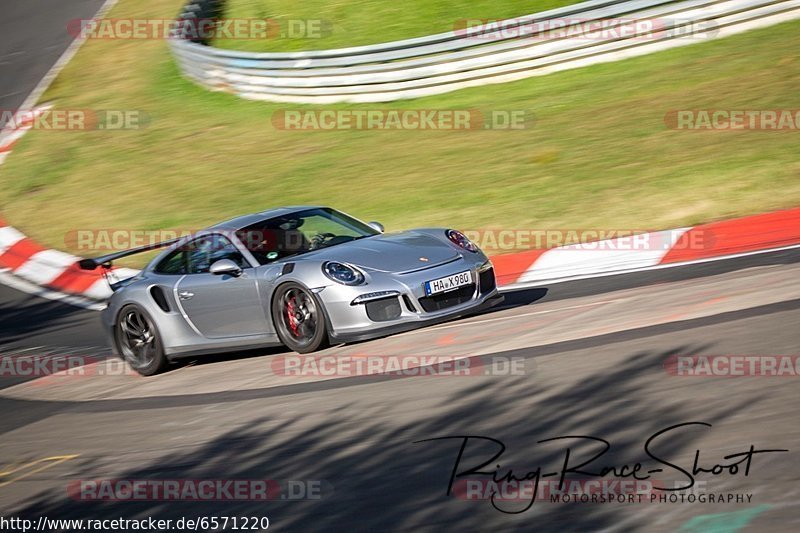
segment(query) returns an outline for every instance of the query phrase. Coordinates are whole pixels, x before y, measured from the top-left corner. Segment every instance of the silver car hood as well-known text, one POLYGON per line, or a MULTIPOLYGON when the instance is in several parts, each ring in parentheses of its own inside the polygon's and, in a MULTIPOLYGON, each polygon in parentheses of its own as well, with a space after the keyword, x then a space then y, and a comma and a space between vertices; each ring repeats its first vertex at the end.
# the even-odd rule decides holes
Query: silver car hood
POLYGON ((409 231, 407 232, 378 235, 338 245, 307 254, 318 260, 331 260, 345 262, 368 270, 401 273, 430 268, 456 259, 461 255, 447 243, 426 234, 409 231))

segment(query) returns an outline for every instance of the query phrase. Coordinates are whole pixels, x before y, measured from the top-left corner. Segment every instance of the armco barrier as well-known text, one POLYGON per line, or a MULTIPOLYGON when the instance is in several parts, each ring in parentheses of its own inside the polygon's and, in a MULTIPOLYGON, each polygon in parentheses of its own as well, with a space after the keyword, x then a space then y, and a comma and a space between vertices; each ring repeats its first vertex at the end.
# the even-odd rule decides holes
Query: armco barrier
MULTIPOLYGON (((476 36, 465 30, 381 44, 329 50, 287 53, 254 53, 221 49, 184 39, 171 39, 172 51, 184 75, 209 89, 230 92, 249 99, 296 103, 379 102, 433 95, 473 86, 506 82, 572 68, 621 59, 728 35, 800 17, 800 0, 592 0, 587 2, 504 21, 499 29, 476 36), (557 35, 543 33, 533 23, 546 21, 567 24, 557 35), (606 20, 606 32, 594 37, 589 22, 606 20)), ((220 0, 194 0, 180 16, 191 18, 219 9, 220 0)))

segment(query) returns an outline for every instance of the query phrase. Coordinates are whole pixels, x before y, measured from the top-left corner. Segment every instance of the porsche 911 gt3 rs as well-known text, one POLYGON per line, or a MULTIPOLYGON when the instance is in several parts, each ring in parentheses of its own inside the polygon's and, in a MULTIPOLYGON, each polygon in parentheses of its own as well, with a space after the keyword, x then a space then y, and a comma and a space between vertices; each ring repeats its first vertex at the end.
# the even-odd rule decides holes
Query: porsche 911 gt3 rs
POLYGON ((114 292, 101 318, 115 351, 142 375, 151 375, 164 370, 170 361, 182 356, 281 345, 300 353, 310 353, 327 346, 377 337, 468 314, 501 302, 490 261, 478 247, 457 230, 429 228, 386 234, 378 222, 365 223, 328 207, 284 207, 229 220, 185 238, 81 261, 83 269, 103 268, 112 277, 111 263, 116 259, 157 248, 165 248, 136 277, 111 283, 114 292))

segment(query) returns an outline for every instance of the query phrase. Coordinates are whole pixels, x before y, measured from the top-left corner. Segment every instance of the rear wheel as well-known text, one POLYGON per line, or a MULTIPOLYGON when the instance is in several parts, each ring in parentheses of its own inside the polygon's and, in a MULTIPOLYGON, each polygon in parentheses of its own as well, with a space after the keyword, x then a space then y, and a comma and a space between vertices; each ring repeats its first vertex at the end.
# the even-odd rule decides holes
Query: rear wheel
POLYGON ((119 315, 115 329, 115 340, 120 354, 127 363, 141 375, 150 376, 161 372, 167 367, 168 363, 158 331, 149 315, 142 309, 136 305, 128 305, 123 308, 119 315))
POLYGON ((290 349, 299 353, 310 353, 326 347, 328 343, 328 339, 323 311, 318 300, 309 290, 297 283, 291 282, 278 287, 272 303, 272 317, 280 340, 290 349))

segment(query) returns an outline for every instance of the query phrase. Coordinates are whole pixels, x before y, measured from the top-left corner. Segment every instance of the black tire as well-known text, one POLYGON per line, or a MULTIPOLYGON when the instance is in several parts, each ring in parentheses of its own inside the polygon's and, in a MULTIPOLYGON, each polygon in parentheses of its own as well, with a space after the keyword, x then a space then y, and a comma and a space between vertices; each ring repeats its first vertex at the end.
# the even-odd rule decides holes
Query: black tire
POLYGON ((311 291, 296 282, 289 282, 278 287, 273 297, 271 308, 272 319, 281 342, 290 349, 301 354, 315 352, 328 346, 328 338, 325 317, 321 303, 311 291))
POLYGON ((114 329, 114 338, 119 355, 135 370, 143 376, 151 376, 164 371, 167 367, 169 362, 164 352, 163 345, 158 330, 149 314, 136 304, 130 304, 123 307, 118 316, 114 329))

